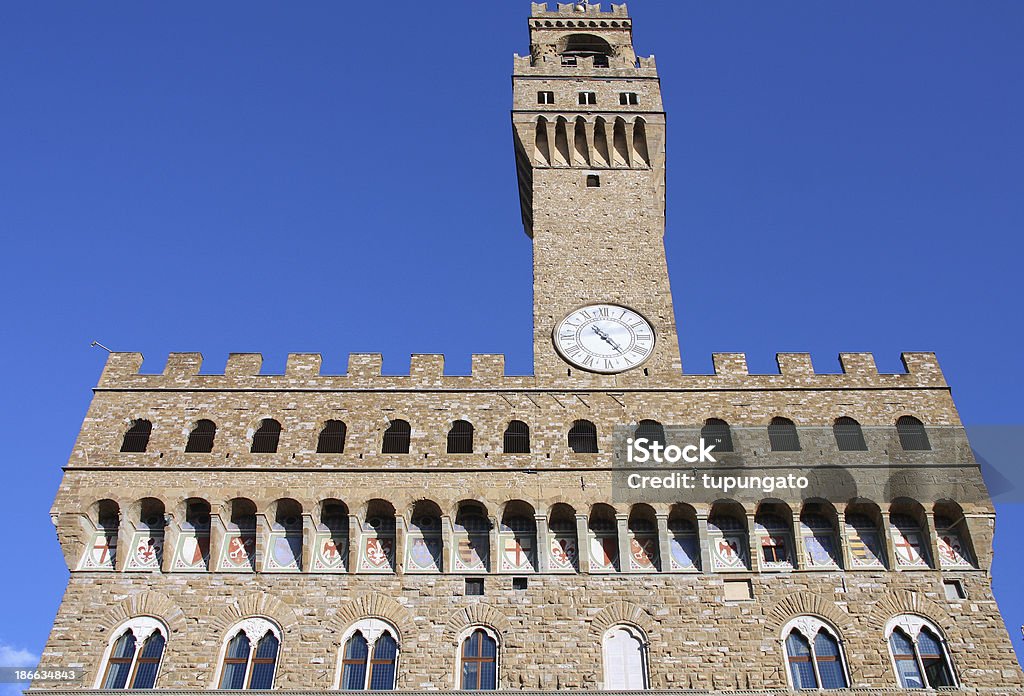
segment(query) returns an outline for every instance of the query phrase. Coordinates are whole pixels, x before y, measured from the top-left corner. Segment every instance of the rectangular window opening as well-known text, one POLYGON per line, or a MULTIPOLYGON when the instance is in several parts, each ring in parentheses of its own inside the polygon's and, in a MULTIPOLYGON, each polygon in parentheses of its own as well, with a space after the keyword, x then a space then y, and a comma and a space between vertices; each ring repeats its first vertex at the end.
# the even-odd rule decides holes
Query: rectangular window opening
POLYGON ((554 104, 554 92, 550 91, 538 91, 537 96, 537 103, 544 105, 550 105, 554 104))
POLYGON ((600 176, 595 174, 589 174, 586 178, 586 186, 589 188, 601 187, 600 176))
POLYGON ((484 578, 465 578, 465 596, 484 596, 484 578))
POLYGON ((524 577, 513 577, 512 584, 513 590, 519 591, 523 591, 527 590, 528 586, 528 578, 524 577))
POLYGON ((958 601, 966 599, 966 593, 963 584, 960 580, 944 580, 943 583, 946 599, 950 601, 958 601))
POLYGON ((629 92, 621 92, 619 96, 620 105, 638 105, 638 97, 637 93, 629 92))
POLYGON ((595 92, 580 92, 578 96, 578 103, 581 105, 596 105, 597 101, 595 92))
POLYGON ((733 579, 724 581, 724 596, 725 600, 730 602, 743 601, 749 601, 753 599, 752 582, 748 579, 733 579))

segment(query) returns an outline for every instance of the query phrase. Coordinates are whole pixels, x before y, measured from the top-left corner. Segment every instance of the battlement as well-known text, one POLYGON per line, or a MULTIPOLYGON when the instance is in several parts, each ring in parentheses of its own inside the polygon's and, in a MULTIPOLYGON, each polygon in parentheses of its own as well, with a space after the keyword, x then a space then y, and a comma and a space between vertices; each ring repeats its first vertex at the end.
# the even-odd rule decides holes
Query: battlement
POLYGON ((627 5, 625 3, 619 4, 611 4, 610 10, 603 10, 601 3, 556 3, 556 11, 551 11, 547 3, 531 3, 531 14, 532 18, 555 17, 563 17, 567 15, 591 17, 598 16, 628 17, 627 5))
POLYGON ((841 373, 817 372, 808 353, 777 353, 778 374, 750 374, 744 353, 714 353, 712 374, 683 374, 655 379, 646 376, 639 370, 618 375, 601 375, 576 371, 561 378, 541 380, 531 375, 506 375, 504 354, 473 354, 470 375, 446 375, 444 354, 413 354, 408 375, 383 375, 381 353, 350 353, 346 375, 322 374, 322 356, 317 353, 289 353, 284 374, 263 374, 263 355, 256 353, 232 353, 222 374, 200 374, 203 358, 200 353, 170 353, 161 374, 142 374, 143 354, 131 352, 110 353, 97 389, 188 390, 218 389, 289 390, 373 389, 390 390, 413 389, 458 389, 657 390, 831 389, 907 389, 948 387, 934 354, 929 352, 908 352, 900 354, 906 372, 893 374, 879 373, 872 353, 840 353, 841 373))

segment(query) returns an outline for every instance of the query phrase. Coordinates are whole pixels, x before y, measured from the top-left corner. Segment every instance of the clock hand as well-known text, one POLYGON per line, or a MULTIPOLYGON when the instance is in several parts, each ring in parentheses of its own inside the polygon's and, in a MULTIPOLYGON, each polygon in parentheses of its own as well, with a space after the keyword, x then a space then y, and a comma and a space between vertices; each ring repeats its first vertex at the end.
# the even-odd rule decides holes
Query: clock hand
POLYGON ((604 341, 613 347, 617 351, 621 354, 623 350, 619 344, 608 336, 605 332, 600 329, 595 325, 592 325, 592 330, 604 341))

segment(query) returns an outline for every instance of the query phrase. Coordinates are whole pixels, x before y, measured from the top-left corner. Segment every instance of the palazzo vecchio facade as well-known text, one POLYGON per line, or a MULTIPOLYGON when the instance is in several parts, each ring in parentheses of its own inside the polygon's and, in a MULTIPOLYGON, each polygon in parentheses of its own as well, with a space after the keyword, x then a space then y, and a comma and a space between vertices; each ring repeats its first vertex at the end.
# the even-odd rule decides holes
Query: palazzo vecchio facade
POLYGON ((635 55, 626 5, 532 5, 529 55, 514 58, 512 127, 524 227, 534 249, 534 375, 507 376, 502 355, 474 354, 470 376, 445 375, 443 355, 413 355, 409 375, 382 376, 380 354, 352 354, 345 375, 322 375, 320 354, 291 354, 284 374, 262 374, 260 354, 231 354, 223 374, 200 374, 200 353, 171 353, 162 374, 140 374, 141 353, 110 354, 50 513, 71 575, 40 668, 77 670, 74 680, 33 682, 32 691, 273 689, 303 693, 339 690, 692 691, 704 693, 761 693, 823 688, 861 694, 940 687, 954 693, 1021 694, 1024 681, 991 590, 993 509, 938 362, 931 353, 905 353, 900 374, 879 374, 870 353, 842 353, 840 374, 817 373, 806 354, 779 354, 777 374, 749 374, 743 354, 715 354, 713 375, 686 374, 681 367, 664 246, 666 122, 655 60, 635 55), (666 465, 632 478, 624 448, 626 436, 671 444, 714 443, 717 463, 666 465), (808 486, 725 490, 629 487, 629 480, 678 472, 810 480, 808 486))

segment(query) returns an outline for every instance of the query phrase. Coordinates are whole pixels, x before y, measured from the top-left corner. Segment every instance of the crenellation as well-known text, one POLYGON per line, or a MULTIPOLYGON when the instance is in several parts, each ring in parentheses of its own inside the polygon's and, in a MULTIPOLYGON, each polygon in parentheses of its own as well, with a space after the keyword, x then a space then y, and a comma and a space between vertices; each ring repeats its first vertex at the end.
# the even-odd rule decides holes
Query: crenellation
POLYGON ((143 354, 139 352, 110 352, 108 356, 99 381, 100 387, 108 384, 119 383, 136 376, 140 374, 144 359, 143 354))
POLYGON ((169 353, 163 373, 163 377, 174 379, 185 378, 195 376, 199 374, 203 360, 203 354, 196 352, 182 352, 180 353, 169 353))
POLYGON ((409 376, 414 383, 423 386, 439 385, 445 376, 444 372, 445 358, 444 354, 412 354, 410 361, 410 369, 409 376))
POLYGON ((500 382, 505 376, 505 356, 502 354, 473 354, 471 360, 471 375, 475 381, 492 382, 500 382))
POLYGON ((382 354, 378 353, 353 353, 349 355, 347 375, 350 379, 368 379, 376 377, 381 377, 383 362, 382 354))
POLYGON ((712 357, 714 369, 714 375, 722 377, 744 377, 749 375, 746 357, 745 353, 714 353, 712 357))
POLYGON ((908 374, 913 375, 923 380, 932 380, 938 383, 945 384, 945 379, 938 362, 937 356, 932 352, 903 352, 901 355, 901 360, 908 374))
POLYGON ((261 353, 230 353, 227 360, 224 375, 230 377, 238 377, 259 376, 261 372, 263 357, 261 353))
POLYGON ((879 375, 875 362, 873 354, 865 352, 850 353, 839 353, 839 359, 840 365, 843 373, 847 375, 856 375, 868 377, 879 375))
POLYGON ((806 353, 776 353, 776 360, 780 374, 789 377, 803 377, 814 376, 815 373, 810 354, 806 353))
POLYGON ((289 353, 287 359, 285 371, 285 375, 292 378, 312 378, 319 377, 321 373, 322 361, 322 355, 319 353, 289 353))

